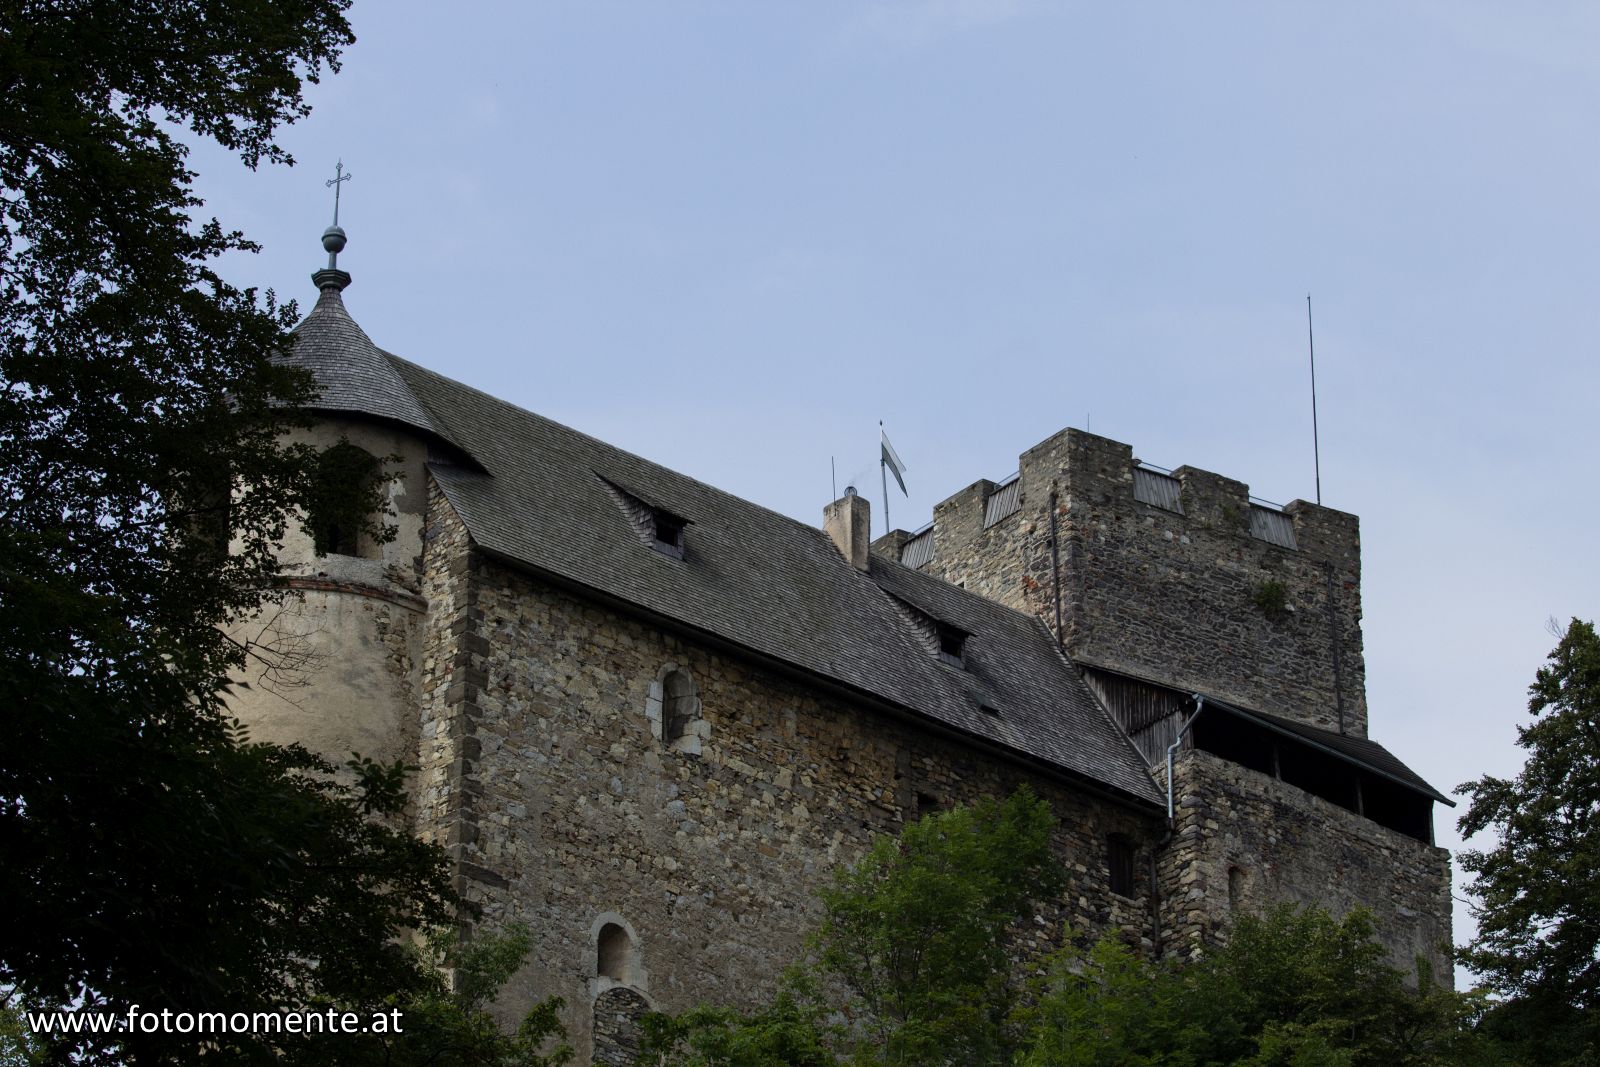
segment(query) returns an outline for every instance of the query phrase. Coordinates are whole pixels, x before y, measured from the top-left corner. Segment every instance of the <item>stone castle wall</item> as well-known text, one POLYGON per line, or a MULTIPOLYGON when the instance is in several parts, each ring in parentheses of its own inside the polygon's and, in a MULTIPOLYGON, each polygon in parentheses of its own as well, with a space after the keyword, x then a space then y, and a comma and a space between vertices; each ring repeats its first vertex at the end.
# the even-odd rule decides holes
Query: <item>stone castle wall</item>
POLYGON ((1062 820, 1054 845, 1067 874, 1067 889, 1025 928, 1042 944, 1054 944, 1065 922, 1090 938, 1115 927, 1150 945, 1154 928, 1147 870, 1159 820, 995 760, 919 727, 566 593, 517 571, 478 558, 438 494, 429 524, 424 585, 431 607, 422 663, 423 716, 419 819, 427 835, 448 845, 461 864, 463 889, 484 906, 486 923, 525 922, 535 934, 535 948, 507 1003, 517 1010, 550 993, 567 999, 569 1029, 582 1055, 591 1050, 597 1013, 604 1047, 626 1048, 629 1038, 618 1034, 616 988, 631 988, 657 1009, 682 1010, 699 1002, 746 1005, 770 990, 784 964, 797 958, 818 914, 814 893, 835 866, 858 859, 875 833, 894 833, 923 806, 1002 796, 1029 780, 1062 820), (665 672, 675 668, 691 677, 699 707, 698 750, 662 739, 659 713, 650 714, 665 672), (1114 895, 1108 885, 1106 839, 1113 832, 1129 835, 1137 849, 1135 896, 1114 895), (600 940, 608 926, 623 927, 636 953, 625 981, 600 973, 600 940))
MULTIPOLYGON (((1172 472, 1180 491, 1181 513, 1134 499, 1135 460, 1128 445, 1069 429, 1032 448, 1020 458, 1019 508, 985 528, 985 503, 996 486, 981 480, 937 506, 934 513, 932 557, 922 570, 1040 617, 1053 627, 1059 614, 1062 638, 1071 655, 1083 662, 1363 737, 1367 720, 1361 628, 1359 533, 1357 517, 1298 500, 1284 509, 1297 545, 1290 549, 1252 535, 1248 486, 1192 467, 1172 472)), ((878 551, 892 550, 901 539, 879 540, 878 551)))
POLYGON ((1187 751, 1176 761, 1176 816, 1173 840, 1160 859, 1164 941, 1172 951, 1187 955, 1226 935, 1234 913, 1260 913, 1281 902, 1318 903, 1340 916, 1361 905, 1374 914, 1377 939, 1387 947, 1391 963, 1410 975, 1421 957, 1439 983, 1453 984, 1449 945, 1451 940, 1450 853, 1398 833, 1286 783, 1200 751, 1187 751))
MULTIPOLYGON (((1200 752, 1181 757, 1175 835, 1164 847, 1165 820, 946 738, 929 727, 585 598, 483 556, 425 470, 426 514, 406 501, 421 574, 390 561, 324 557, 303 578, 301 606, 331 643, 314 705, 271 728, 333 731, 320 746, 337 756, 382 734, 371 755, 415 754, 414 827, 453 857, 459 891, 482 904, 489 926, 521 920, 535 933, 535 950, 504 1001, 508 1019, 547 994, 566 998, 569 1030, 582 1055, 622 1063, 641 1005, 677 1011, 699 1003, 750 1004, 767 992, 819 917, 814 895, 834 867, 857 859, 875 834, 894 832, 925 808, 1006 795, 1025 780, 1050 802, 1061 824, 1054 844, 1069 884, 1022 927, 1033 948, 1053 946, 1067 924, 1086 939, 1116 929, 1151 951, 1188 952, 1226 934, 1232 911, 1287 900, 1375 910, 1379 933, 1399 965, 1420 953, 1448 980, 1441 944, 1449 939, 1448 855, 1281 783, 1200 752), (1108 835, 1125 834, 1135 845, 1133 896, 1109 890, 1108 835), (664 737, 667 700, 690 700, 696 723, 679 739, 664 737), (602 943, 621 931, 628 950, 602 967, 602 943), (667 680, 675 669, 693 683, 689 696, 667 680)), ((1018 511, 983 528, 984 482, 942 504, 932 571, 1054 621, 1049 501, 1055 492, 1064 631, 1080 656, 1116 670, 1169 680, 1285 715, 1297 683, 1316 694, 1319 631, 1294 627, 1316 614, 1326 560, 1358 580, 1354 518, 1304 505, 1291 506, 1302 556, 1240 534, 1227 511, 1244 486, 1182 470, 1182 516, 1131 500, 1132 452, 1118 444, 1069 431, 1024 455, 1018 511), (1212 618, 1200 600, 1242 597, 1259 575, 1280 575, 1298 609, 1282 618, 1212 618), (1185 643, 1182 625, 1213 619, 1185 643), (1158 658, 1163 639, 1175 643, 1169 663, 1158 658)), ((1359 600, 1335 590, 1348 641, 1346 686, 1359 682, 1359 600)))

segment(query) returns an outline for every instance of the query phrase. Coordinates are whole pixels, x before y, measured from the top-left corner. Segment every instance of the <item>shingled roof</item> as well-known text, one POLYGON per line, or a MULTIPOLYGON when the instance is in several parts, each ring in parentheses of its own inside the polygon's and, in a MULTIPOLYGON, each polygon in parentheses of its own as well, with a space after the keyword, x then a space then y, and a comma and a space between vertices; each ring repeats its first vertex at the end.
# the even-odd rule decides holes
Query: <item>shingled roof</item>
POLYGON ((483 470, 434 462, 429 468, 478 546, 498 556, 591 589, 810 674, 1151 805, 1162 798, 1127 739, 1089 692, 1039 620, 874 555, 865 575, 850 565, 821 530, 753 504, 393 356, 390 362, 443 436, 465 450, 483 470), (646 548, 612 486, 688 521, 681 559, 646 548), (944 663, 921 642, 892 596, 967 634, 961 668, 944 663))
MULTIPOLYGON (((363 415, 405 425, 450 445, 474 466, 435 461, 428 467, 478 547, 511 562, 628 604, 909 713, 1152 806, 1165 803, 1137 752, 1040 620, 875 554, 865 574, 850 565, 821 530, 761 507, 399 358, 377 347, 346 311, 339 287, 324 286, 315 308, 297 328, 291 362, 312 369, 322 393, 313 409, 363 415), (663 509, 688 522, 681 558, 649 549, 618 490, 646 507, 663 509), (918 614, 966 634, 960 668, 941 661, 912 617, 918 614)), ((1295 736, 1448 805, 1453 803, 1375 741, 1338 735, 1264 713, 1213 701, 1227 711, 1295 736)))
POLYGON ((447 439, 396 373, 388 355, 380 350, 349 314, 344 305, 339 283, 322 285, 318 301, 304 320, 295 329, 295 344, 288 361, 312 371, 321 394, 313 410, 364 414, 389 420, 447 439))
POLYGON ((866 574, 849 565, 822 531, 721 491, 379 350, 345 310, 339 286, 324 284, 318 303, 297 329, 291 361, 312 370, 322 391, 316 410, 361 414, 402 424, 453 445, 477 466, 432 462, 428 467, 478 546, 498 557, 625 603, 971 738, 1000 747, 1141 804, 1159 805, 1162 797, 1124 734, 1090 693, 1039 620, 874 555, 866 574), (617 490, 688 520, 681 559, 650 550, 617 490), (905 604, 967 634, 960 668, 941 661, 907 620, 905 604))

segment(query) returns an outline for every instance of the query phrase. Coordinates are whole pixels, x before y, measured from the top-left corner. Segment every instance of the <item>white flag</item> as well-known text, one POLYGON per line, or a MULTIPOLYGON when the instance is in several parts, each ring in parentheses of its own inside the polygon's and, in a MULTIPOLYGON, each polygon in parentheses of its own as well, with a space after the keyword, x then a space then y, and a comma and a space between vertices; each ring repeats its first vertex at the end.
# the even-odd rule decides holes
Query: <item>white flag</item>
POLYGON ((881 464, 885 465, 894 475, 903 495, 909 496, 903 477, 907 468, 898 456, 882 428, 880 424, 881 444, 881 464))

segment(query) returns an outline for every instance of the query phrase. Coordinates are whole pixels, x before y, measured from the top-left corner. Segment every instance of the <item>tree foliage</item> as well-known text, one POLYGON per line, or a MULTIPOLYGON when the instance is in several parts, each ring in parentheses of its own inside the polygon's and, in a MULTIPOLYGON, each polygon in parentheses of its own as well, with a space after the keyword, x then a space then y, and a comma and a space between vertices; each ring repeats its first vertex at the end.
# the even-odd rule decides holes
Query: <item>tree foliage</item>
POLYGON ((660 1067, 837 1067, 841 1049, 847 1042, 847 1028, 835 1020, 810 970, 798 967, 785 975, 771 1003, 747 1014, 723 1007, 703 1005, 676 1016, 654 1013, 643 1018, 640 1063, 660 1067))
POLYGON ((383 513, 386 506, 385 490, 389 480, 386 475, 386 464, 398 462, 398 455, 380 459, 342 437, 318 455, 305 502, 307 528, 311 535, 315 552, 320 555, 332 552, 355 555, 363 534, 378 543, 388 543, 398 531, 393 524, 376 525, 371 516, 383 513))
POLYGON ((1408 989, 1402 972, 1384 962, 1384 949, 1374 940, 1371 917, 1359 910, 1337 920, 1322 909, 1283 905, 1260 917, 1239 916, 1227 943, 1193 964, 1155 963, 1138 958, 1119 940, 1103 939, 1085 958, 1070 950, 1055 960, 1046 990, 1027 1011, 1030 1046, 1020 1061, 1028 1067, 1192 1067, 1208 1064, 1368 1067, 1427 1067, 1495 1062, 1472 1027, 1482 1001, 1437 987, 1426 973, 1418 974, 1418 989, 1408 989))
POLYGON ((844 982, 858 1002, 858 1011, 887 1064, 996 1063, 1008 1045, 1005 1026, 1015 991, 1007 955, 1007 929, 1024 915, 1028 901, 1049 896, 1059 883, 1058 867, 1052 861, 1048 842, 1055 823, 1048 806, 1025 787, 1002 803, 988 799, 909 823, 899 837, 881 836, 859 863, 838 873, 832 886, 821 893, 825 916, 816 938, 820 968, 844 982))
POLYGON ((1527 1041, 1542 1063, 1600 1061, 1600 639, 1592 623, 1573 619, 1531 686, 1528 710, 1535 722, 1518 728, 1518 744, 1529 753, 1523 769, 1513 780, 1487 776, 1458 788, 1473 799, 1459 826, 1467 837, 1489 830, 1499 839, 1492 848, 1460 854, 1461 867, 1474 876, 1469 889, 1479 899, 1478 934, 1462 958, 1507 1000, 1491 1017, 1494 1025, 1527 1041))
POLYGON ((1440 988, 1422 971, 1413 989, 1374 939, 1371 917, 1359 910, 1338 920, 1321 909, 1283 906, 1262 917, 1239 916, 1226 943, 1195 962, 1152 961, 1137 955, 1120 936, 1109 935, 1086 950, 1066 931, 1066 947, 1044 960, 1019 959, 1007 951, 1008 934, 1052 891, 1048 808, 1024 791, 1002 805, 989 802, 936 815, 908 826, 900 838, 880 838, 860 864, 840 874, 822 896, 824 918, 808 959, 788 973, 771 1002, 749 1013, 704 1006, 678 1016, 649 1017, 640 1067, 876 1067, 889 1064, 1013 1064, 1024 1067, 1434 1067, 1517 1062, 1476 1027, 1486 1005, 1481 997, 1440 988), (1020 971, 1041 975, 1018 989, 1011 982, 1020 971))
MULTIPOLYGON (((186 1010, 286 1007, 320 998, 351 1003, 428 987, 429 972, 395 940, 402 930, 456 919, 441 854, 398 831, 399 769, 360 764, 343 774, 305 751, 246 744, 223 704, 228 678, 246 655, 222 626, 276 598, 274 549, 314 489, 318 454, 285 438, 313 385, 272 358, 287 347, 294 309, 227 284, 211 266, 220 254, 253 246, 197 211, 181 128, 236 152, 247 166, 290 160, 274 141, 279 127, 307 113, 302 86, 332 68, 351 39, 344 0, 0 0, 0 595, 0 857, 0 988, 19 991, 31 1007, 133 1003, 186 1010)), ((194 1039, 167 1048, 159 1036, 81 1050, 82 1056, 139 1063, 195 1053, 194 1039)), ((211 1058, 266 1055, 258 1046, 211 1049, 211 1058)))
POLYGON ((908 825, 898 837, 880 836, 857 864, 836 872, 833 884, 820 893, 824 918, 811 943, 811 957, 789 972, 773 1004, 749 1015, 709 1007, 671 1020, 657 1018, 648 1026, 647 1060, 693 1067, 750 1067, 779 1064, 970 1065, 1007 1062, 1016 1037, 1007 1023, 1017 994, 1017 972, 1008 955, 1009 930, 1029 909, 1029 902, 1054 893, 1060 879, 1048 847, 1054 821, 1047 804, 1024 788, 1003 802, 988 800, 931 815, 908 825))
POLYGON ((390 994, 380 1006, 398 1010, 403 1026, 402 1032, 337 1041, 307 1041, 283 1050, 288 1061, 302 1067, 561 1067, 571 1061, 574 1051, 565 1042, 560 1017, 563 1001, 553 996, 534 1005, 511 1032, 503 1028, 490 1010, 495 999, 526 958, 534 941, 526 927, 514 924, 501 931, 464 937, 455 929, 438 929, 412 950, 428 982, 406 994, 390 994))

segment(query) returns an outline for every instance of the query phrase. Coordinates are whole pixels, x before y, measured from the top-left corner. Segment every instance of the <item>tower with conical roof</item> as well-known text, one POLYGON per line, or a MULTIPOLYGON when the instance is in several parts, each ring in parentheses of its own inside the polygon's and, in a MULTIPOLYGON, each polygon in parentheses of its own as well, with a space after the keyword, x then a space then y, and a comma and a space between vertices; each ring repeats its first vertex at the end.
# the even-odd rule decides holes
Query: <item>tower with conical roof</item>
POLYGON ((348 240, 336 217, 321 239, 329 262, 311 276, 319 291, 315 306, 294 331, 294 345, 284 360, 312 372, 319 390, 312 425, 292 437, 321 451, 323 470, 344 479, 321 494, 322 510, 287 532, 280 551, 282 581, 295 595, 240 626, 236 634, 254 651, 247 672, 230 703, 255 739, 283 743, 297 742, 341 765, 353 753, 379 760, 416 762, 417 724, 416 673, 425 605, 420 593, 429 450, 450 449, 446 436, 404 382, 393 357, 378 348, 349 314, 342 296, 352 279, 336 259, 348 240), (348 486, 351 473, 374 480, 385 506, 380 514, 352 514, 348 486), (392 535, 387 540, 372 533, 386 526, 392 535))

